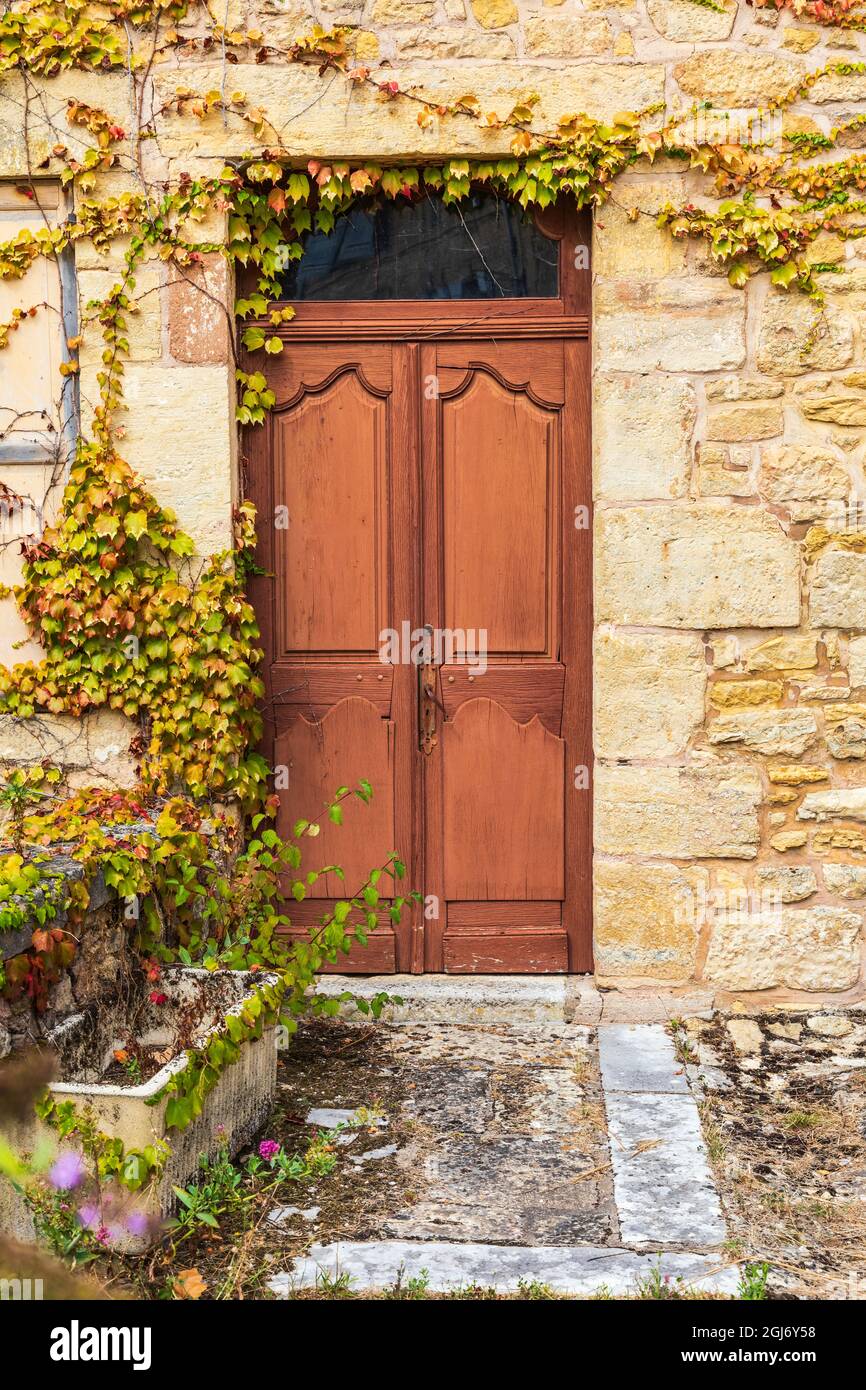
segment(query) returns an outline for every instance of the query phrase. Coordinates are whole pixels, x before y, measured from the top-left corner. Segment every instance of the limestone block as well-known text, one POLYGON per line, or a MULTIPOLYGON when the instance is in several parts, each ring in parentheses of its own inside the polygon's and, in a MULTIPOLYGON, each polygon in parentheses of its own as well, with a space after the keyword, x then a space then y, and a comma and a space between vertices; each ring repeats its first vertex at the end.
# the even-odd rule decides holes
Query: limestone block
POLYGON ((818 665, 816 638, 793 635, 787 635, 770 639, 750 649, 746 657, 746 669, 750 672, 758 672, 778 670, 808 670, 818 665))
POLYGON ((732 406, 710 410, 707 428, 712 440, 731 442, 768 439, 782 432, 784 423, 782 410, 779 406, 763 403, 732 406))
POLYGON ((817 854, 822 854, 832 850, 846 850, 858 853, 866 853, 866 833, 853 827, 825 826, 815 830, 812 839, 812 848, 817 854))
POLYGON ((721 48, 698 52, 675 67, 674 76, 682 91, 688 95, 710 103, 716 107, 739 108, 767 105, 782 93, 798 84, 808 70, 806 66, 793 58, 763 50, 759 53, 747 53, 721 48))
POLYGON ((856 687, 866 684, 866 637, 849 638, 848 647, 848 672, 851 685, 856 687))
POLYGON ((850 101, 858 104, 861 109, 866 98, 866 74, 855 72, 843 73, 833 72, 824 74, 812 86, 809 93, 809 100, 819 104, 834 102, 850 101))
POLYGON ((786 537, 775 518, 751 507, 734 509, 711 503, 692 505, 600 509, 597 514, 596 602, 599 622, 691 628, 797 625, 800 606, 798 547, 786 537))
MULTIPOLYGON (((735 377, 729 377, 708 381, 705 386, 705 393, 708 400, 733 401, 752 401, 776 399, 783 395, 785 390, 784 384, 760 378, 753 380, 735 377)), ((685 1, 691 4, 691 0, 685 1)))
POLYGON ((698 280, 675 280, 656 283, 631 279, 614 282, 601 282, 595 287, 595 359, 601 369, 648 372, 658 370, 674 372, 714 371, 740 367, 745 357, 745 300, 741 293, 717 282, 698 280))
POLYGON ((595 466, 595 496, 612 500, 668 499, 684 496, 688 489, 691 437, 696 418, 695 393, 690 383, 668 377, 597 375, 594 380, 593 435, 595 466))
POLYGON ((757 990, 777 987, 804 990, 844 990, 856 984, 859 972, 861 917, 858 913, 830 906, 818 906, 809 908, 785 908, 765 914, 732 913, 721 916, 714 924, 704 974, 706 980, 729 990, 757 990))
POLYGON ((723 765, 691 768, 615 766, 598 766, 595 781, 596 805, 596 847, 600 852, 613 855, 632 854, 689 859, 707 857, 752 859, 756 856, 759 836, 758 815, 761 790, 759 774, 750 767, 723 765))
POLYGON ((829 818, 836 817, 866 822, 866 787, 839 789, 808 792, 797 812, 798 819, 812 819, 823 821, 829 818))
POLYGON ((759 480, 759 492, 772 502, 784 502, 790 499, 846 498, 851 488, 851 484, 848 473, 830 449, 818 446, 790 444, 768 449, 763 454, 759 480))
POLYGON ((67 770, 92 770, 114 785, 128 788, 136 784, 135 763, 129 752, 130 742, 138 731, 137 725, 118 712, 103 708, 79 719, 73 716, 44 714, 25 719, 0 713, 0 763, 12 765, 29 765, 47 760, 67 770))
MULTIPOLYGON (((29 103, 22 76, 16 72, 4 73, 0 93, 0 178, 24 177, 30 169, 44 175, 54 144, 68 142, 71 150, 82 150, 82 127, 71 125, 67 119, 68 101, 73 100, 104 110, 123 127, 128 126, 129 98, 128 78, 125 73, 90 72, 70 68, 57 78, 38 78, 38 96, 31 90, 29 103), (22 118, 26 103, 28 108, 27 121, 22 118)), ((128 154, 125 142, 121 142, 114 150, 128 154)), ((59 174, 61 163, 54 161, 59 174)))
POLYGON ((856 899, 866 896, 866 867, 842 863, 828 863, 823 866, 823 880, 828 891, 847 900, 856 899))
POLYGON ((816 875, 811 867, 807 865, 788 866, 782 865, 770 865, 757 868, 756 876, 762 898, 769 896, 783 903, 789 903, 804 900, 816 892, 818 887, 816 875))
POLYGON ((751 496, 755 492, 750 466, 737 461, 737 454, 725 445, 701 441, 697 450, 697 492, 702 497, 751 496))
POLYGON ((783 688, 781 681, 755 679, 738 681, 728 680, 718 680, 710 686, 710 702, 716 709, 724 709, 762 705, 778 702, 782 698, 783 688))
POLYGON ((709 742, 717 746, 740 742, 748 750, 768 755, 788 755, 799 756, 814 743, 817 732, 817 724, 814 714, 809 709, 775 710, 744 710, 717 716, 708 727, 709 742))
MULTIPOLYGON (((407 23, 417 23, 430 20, 433 16, 435 9, 434 0, 374 0, 371 13, 371 20, 376 26, 407 23)), ((510 0, 503 0, 504 4, 510 0)))
POLYGON ((760 1053, 763 1042, 763 1035, 759 1025, 754 1019, 740 1018, 734 1018, 726 1021, 726 1028, 738 1052, 754 1055, 760 1053))
POLYGON ((646 864, 596 859, 594 869, 594 951, 596 972, 602 976, 635 976, 666 980, 684 980, 693 975, 698 937, 707 899, 708 872, 699 868, 681 869, 672 864, 646 864))
POLYGON ((866 555, 844 550, 824 550, 816 561, 810 592, 810 614, 812 622, 817 626, 852 628, 866 628, 866 555))
POLYGON ((835 369, 846 366, 853 358, 853 326, 848 316, 826 305, 819 309, 806 297, 771 288, 767 290, 761 313, 757 359, 758 368, 771 375, 792 376, 801 375, 807 371, 835 369))
POLYGON ((595 222, 592 263, 595 273, 602 278, 635 277, 641 281, 680 273, 685 267, 688 248, 685 239, 673 238, 668 228, 660 228, 656 222, 657 215, 666 204, 680 205, 687 200, 683 176, 618 181, 615 194, 605 205, 595 222), (628 214, 636 209, 642 214, 632 221, 628 214))
MULTIPOLYGON (((476 18, 484 28, 497 28, 516 22, 519 17, 517 7, 512 0, 471 0, 471 8, 476 18)), ((394 1, 400 4, 400 0, 394 1)))
POLYGON ((822 35, 817 29, 806 29, 793 26, 786 29, 783 36, 783 46, 793 52, 806 53, 821 42, 822 35))
POLYGON ((800 764, 775 764, 767 768, 770 783, 788 786, 799 786, 829 779, 829 770, 816 765, 800 764))
POLYGON ((594 730, 596 755, 602 758, 660 758, 679 755, 703 721, 706 672, 702 641, 693 635, 662 633, 645 634, 599 629, 594 641, 594 730))
POLYGON ((458 59, 477 58, 510 60, 514 58, 515 51, 513 39, 507 34, 495 32, 484 32, 461 25, 438 25, 402 30, 396 37, 397 51, 401 57, 416 59, 458 59))
POLYGON ((853 711, 851 716, 844 718, 826 730, 826 740, 828 748, 833 757, 844 760, 866 758, 866 717, 854 715, 853 711))
POLYGON ((603 53, 610 45, 612 38, 610 26, 602 16, 595 16, 575 18, 558 16, 535 16, 526 19, 524 26, 524 41, 526 56, 565 58, 597 55, 603 53))
POLYGON ((786 852, 790 850, 802 848, 806 845, 808 838, 807 832, 800 830, 786 830, 773 835, 770 840, 771 847, 779 852, 786 852))
POLYGON ((806 418, 820 422, 859 428, 866 426, 866 397, 828 391, 814 397, 805 396, 800 399, 799 406, 806 418))
MULTIPOLYGON (((154 361, 162 355, 162 328, 159 291, 160 281, 159 268, 154 264, 144 264, 136 269, 134 287, 129 290, 130 307, 126 314, 126 326, 125 335, 129 343, 128 361, 133 362, 154 361)), ((83 337, 79 358, 82 365, 101 364, 104 347, 101 328, 98 322, 98 308, 87 309, 88 302, 104 300, 122 279, 119 274, 108 270, 79 270, 77 275, 83 337)))
MULTIPOLYGON (((231 89, 244 91, 250 103, 263 109, 279 130, 287 153, 306 159, 312 150, 326 150, 331 158, 388 159, 398 150, 404 159, 442 155, 510 155, 511 130, 486 128, 470 118, 439 118, 423 131, 418 125, 416 104, 404 101, 385 102, 373 91, 339 82, 324 84, 313 66, 240 63, 231 68, 231 89)), ((431 98, 432 103, 452 101, 471 90, 484 110, 506 116, 520 94, 541 93, 533 125, 541 131, 553 127, 564 112, 585 111, 607 118, 620 110, 640 110, 663 99, 664 71, 662 64, 612 64, 546 65, 534 63, 491 64, 482 60, 476 63, 393 62, 388 77, 431 98)), ((165 157, 208 156, 221 165, 228 159, 248 154, 250 135, 247 123, 230 117, 226 130, 218 113, 196 122, 172 113, 160 125, 160 150, 165 157)), ((171 98, 178 83, 178 70, 163 68, 154 74, 154 101, 158 105, 171 98)), ((221 86, 221 65, 216 62, 195 63, 196 89, 204 92, 221 86)))
POLYGON ((230 313, 229 272, 227 264, 222 256, 208 255, 201 265, 182 269, 170 267, 167 295, 167 310, 170 354, 178 361, 188 363, 227 363, 230 355, 230 313))
POLYGON ((811 1031, 822 1037, 835 1038, 845 1037, 853 1031, 853 1025, 850 1019, 843 1014, 829 1015, 819 1014, 807 1017, 807 1025, 811 1031))
POLYGON ((735 0, 724 0, 723 6, 718 10, 697 5, 691 0, 648 0, 647 9, 652 24, 663 37, 673 42, 688 43, 723 40, 730 34, 737 11, 735 0))
POLYGON ((226 366, 179 366, 165 367, 131 364, 125 374, 126 432, 121 446, 128 463, 151 485, 158 500, 175 511, 180 525, 193 539, 201 554, 210 554, 231 546, 232 472, 231 446, 235 428, 232 416, 230 368, 226 366))

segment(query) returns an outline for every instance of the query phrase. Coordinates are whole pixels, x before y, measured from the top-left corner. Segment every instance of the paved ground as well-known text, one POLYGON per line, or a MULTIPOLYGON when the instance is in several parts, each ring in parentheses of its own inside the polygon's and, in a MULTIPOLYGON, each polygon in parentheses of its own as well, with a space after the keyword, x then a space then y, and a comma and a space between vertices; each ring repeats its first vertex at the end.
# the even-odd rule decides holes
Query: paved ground
POLYGON ((730 1248, 741 1260, 767 1265, 769 1296, 814 1299, 866 1299, 866 1008, 861 1005, 842 1009, 779 1008, 750 1016, 740 1012, 687 1021, 679 1035, 679 1054, 688 1060, 687 1073, 699 1101, 706 1141, 726 1211, 730 1248))
POLYGON ((366 1026, 324 1021, 306 1027, 281 1068, 283 1103, 303 1121, 334 1126, 337 1146, 349 1145, 316 1210, 271 1214, 298 1254, 268 1278, 269 1289, 281 1296, 345 1275, 356 1289, 383 1289, 410 1278, 422 1278, 431 1293, 479 1285, 509 1292, 534 1281, 556 1291, 587 1295, 634 1293, 642 1282, 668 1278, 700 1291, 736 1292, 740 1272, 725 1247, 726 1230, 703 1144, 697 1107, 670 1035, 661 1023, 589 1025, 561 1020, 560 981, 530 982, 528 995, 517 997, 513 980, 486 993, 474 989, 469 1007, 414 1000, 402 1017, 437 1014, 457 1021, 401 1021, 366 1026))

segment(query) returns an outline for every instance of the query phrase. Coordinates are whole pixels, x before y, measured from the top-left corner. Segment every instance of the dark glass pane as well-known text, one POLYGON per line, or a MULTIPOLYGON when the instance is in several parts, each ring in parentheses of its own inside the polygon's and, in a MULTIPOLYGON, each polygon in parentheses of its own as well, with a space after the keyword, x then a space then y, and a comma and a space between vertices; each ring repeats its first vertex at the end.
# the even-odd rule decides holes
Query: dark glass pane
POLYGON ((357 208, 339 218, 331 234, 316 233, 308 236, 303 256, 289 268, 282 279, 284 297, 289 300, 486 299, 505 297, 552 297, 558 294, 558 249, 515 204, 479 193, 449 207, 434 197, 425 197, 416 203, 393 203, 357 208))

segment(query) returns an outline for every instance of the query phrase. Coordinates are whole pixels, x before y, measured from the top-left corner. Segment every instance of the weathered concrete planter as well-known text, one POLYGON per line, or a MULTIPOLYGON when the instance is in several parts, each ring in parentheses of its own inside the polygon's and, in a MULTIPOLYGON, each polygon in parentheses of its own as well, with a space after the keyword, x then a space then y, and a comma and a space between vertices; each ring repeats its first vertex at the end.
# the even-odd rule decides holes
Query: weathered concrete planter
MULTIPOLYGON (((166 1109, 170 1096, 151 1103, 168 1082, 188 1067, 186 1048, 207 1043, 227 1015, 238 1014, 257 987, 276 981, 277 976, 173 967, 164 972, 159 985, 167 1003, 145 1005, 134 1034, 141 1045, 165 1048, 176 1043, 178 1052, 151 1077, 137 1086, 100 1080, 112 1063, 114 1050, 129 1038, 112 1029, 109 1019, 77 1014, 55 1029, 52 1041, 59 1054, 62 1079, 51 1084, 50 1091, 59 1103, 70 1100, 92 1113, 104 1134, 121 1140, 125 1150, 140 1150, 162 1139, 170 1144, 170 1155, 160 1176, 146 1191, 142 1203, 149 1216, 166 1217, 175 1205, 173 1185, 184 1185, 195 1176, 201 1155, 214 1156, 222 1144, 234 1155, 255 1133, 267 1116, 276 1080, 276 1024, 265 1024, 260 1037, 242 1041, 238 1061, 226 1066, 205 1099, 201 1113, 182 1131, 166 1127, 166 1109), (191 1017, 196 1019, 186 1038, 178 1037, 178 1027, 191 1017)), ((40 1127, 37 1120, 16 1138, 24 1149, 32 1147, 40 1127)), ((26 1235, 26 1212, 13 1222, 19 1234, 26 1235)))

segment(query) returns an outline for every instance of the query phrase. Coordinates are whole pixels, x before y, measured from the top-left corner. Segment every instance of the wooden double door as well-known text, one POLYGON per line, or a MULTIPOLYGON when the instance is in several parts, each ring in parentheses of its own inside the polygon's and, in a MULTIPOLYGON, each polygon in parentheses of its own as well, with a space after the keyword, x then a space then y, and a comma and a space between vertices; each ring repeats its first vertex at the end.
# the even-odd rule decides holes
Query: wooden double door
POLYGON ((374 792, 371 804, 347 803, 342 827, 323 823, 320 838, 304 842, 306 868, 339 862, 346 884, 325 875, 291 912, 295 931, 313 928, 330 901, 352 891, 395 849, 407 865, 406 883, 424 899, 395 926, 382 924, 347 966, 357 971, 554 972, 591 969, 590 592, 588 353, 586 320, 565 297, 553 303, 303 305, 267 375, 278 402, 266 426, 246 435, 247 491, 258 505, 259 562, 267 572, 253 586, 267 654, 266 753, 278 774, 282 828, 317 815, 338 786, 369 780, 374 792))

